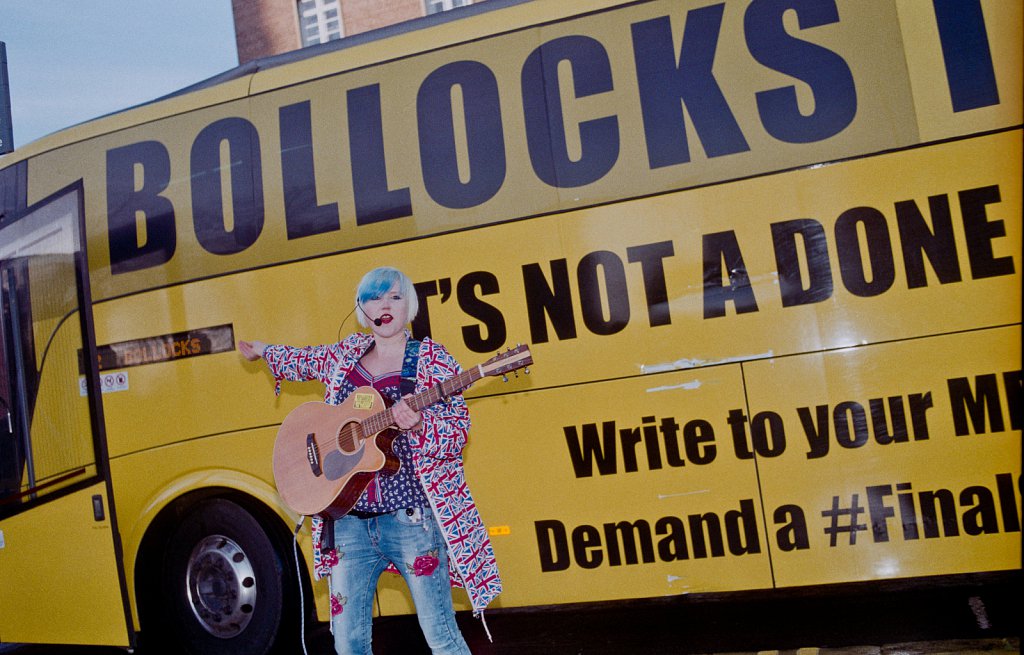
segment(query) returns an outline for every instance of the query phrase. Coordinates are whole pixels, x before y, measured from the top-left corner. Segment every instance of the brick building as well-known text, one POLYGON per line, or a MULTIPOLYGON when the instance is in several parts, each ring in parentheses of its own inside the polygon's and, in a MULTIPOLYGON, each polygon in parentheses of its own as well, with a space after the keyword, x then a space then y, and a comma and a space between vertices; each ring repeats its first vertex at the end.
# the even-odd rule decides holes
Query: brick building
POLYGON ((281 53, 398 23, 483 0, 232 0, 239 65, 254 59, 281 53))

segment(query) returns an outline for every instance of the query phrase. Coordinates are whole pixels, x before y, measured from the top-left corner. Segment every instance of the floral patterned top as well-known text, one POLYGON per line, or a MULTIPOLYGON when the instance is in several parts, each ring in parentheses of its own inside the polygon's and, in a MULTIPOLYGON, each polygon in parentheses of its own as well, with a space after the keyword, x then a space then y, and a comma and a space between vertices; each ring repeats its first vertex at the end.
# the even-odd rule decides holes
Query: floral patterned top
MULTIPOLYGON (((405 433, 412 452, 413 468, 444 536, 449 554, 449 572, 452 584, 465 587, 475 614, 481 612, 501 591, 502 585, 488 533, 466 483, 462 451, 467 442, 470 421, 464 398, 457 394, 420 411, 423 423, 421 430, 405 433)), ((325 402, 338 405, 346 397, 345 380, 373 342, 373 335, 359 332, 348 336, 339 343, 298 348, 280 345, 266 346, 263 356, 276 380, 304 381, 317 380, 325 384, 325 402)), ((457 375, 462 369, 442 345, 425 337, 420 345, 417 363, 415 392, 419 393, 442 381, 457 375)), ((336 554, 318 552, 323 521, 313 518, 314 568, 319 579, 327 574, 336 554)))

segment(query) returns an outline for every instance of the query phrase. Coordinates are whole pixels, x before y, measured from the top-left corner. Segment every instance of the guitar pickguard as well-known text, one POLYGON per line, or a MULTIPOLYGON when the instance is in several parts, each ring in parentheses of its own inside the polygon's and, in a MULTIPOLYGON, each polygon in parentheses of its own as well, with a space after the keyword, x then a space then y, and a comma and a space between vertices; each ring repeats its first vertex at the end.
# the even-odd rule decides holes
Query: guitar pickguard
POLYGON ((321 466, 325 477, 329 480, 338 480, 350 473, 360 462, 362 457, 363 444, 354 453, 348 454, 338 450, 334 450, 325 454, 322 459, 321 466))

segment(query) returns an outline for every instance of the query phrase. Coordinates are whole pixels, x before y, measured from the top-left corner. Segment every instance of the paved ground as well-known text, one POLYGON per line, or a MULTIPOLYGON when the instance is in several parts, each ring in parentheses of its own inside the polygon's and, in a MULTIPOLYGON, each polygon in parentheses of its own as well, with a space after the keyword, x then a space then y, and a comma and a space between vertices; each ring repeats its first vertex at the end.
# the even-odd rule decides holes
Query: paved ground
MULTIPOLYGON (((480 621, 467 614, 458 617, 474 655, 730 655, 734 654, 787 655, 936 655, 948 653, 987 653, 993 655, 1020 652, 1020 611, 1024 604, 1024 578, 1018 573, 995 582, 990 579, 904 588, 898 584, 849 585, 823 594, 818 590, 689 596, 630 603, 488 611, 486 620, 494 642, 489 642, 480 621)), ((414 617, 379 618, 374 627, 375 654, 429 655, 414 617)), ((115 655, 124 652, 117 649, 0 645, 3 655, 115 655)), ((308 655, 331 655, 330 631, 320 626, 308 636, 308 655)), ((303 654, 296 636, 294 654, 303 654)))

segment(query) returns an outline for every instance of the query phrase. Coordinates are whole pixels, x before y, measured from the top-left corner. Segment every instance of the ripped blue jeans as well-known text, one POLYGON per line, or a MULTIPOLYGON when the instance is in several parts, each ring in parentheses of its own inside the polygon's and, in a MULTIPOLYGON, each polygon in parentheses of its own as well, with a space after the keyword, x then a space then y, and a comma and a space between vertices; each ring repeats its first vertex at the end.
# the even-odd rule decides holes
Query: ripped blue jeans
POLYGON ((418 621, 427 643, 435 655, 469 655, 470 651, 456 623, 448 571, 448 558, 442 534, 429 509, 402 509, 397 511, 368 518, 347 515, 334 522, 335 542, 339 561, 331 570, 330 583, 334 642, 337 655, 371 655, 372 607, 378 579, 389 563, 393 562, 406 581, 416 608, 418 621))

